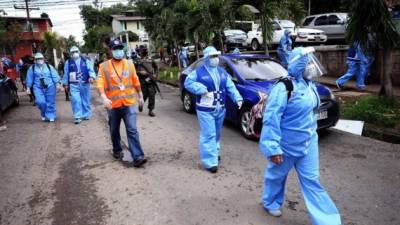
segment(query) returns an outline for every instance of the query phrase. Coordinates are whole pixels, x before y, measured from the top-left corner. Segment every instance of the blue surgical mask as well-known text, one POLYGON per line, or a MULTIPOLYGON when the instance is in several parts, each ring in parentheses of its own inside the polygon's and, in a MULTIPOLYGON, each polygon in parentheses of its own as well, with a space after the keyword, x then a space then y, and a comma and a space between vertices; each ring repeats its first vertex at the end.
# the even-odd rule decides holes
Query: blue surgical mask
POLYGON ((78 52, 74 52, 72 55, 72 58, 76 60, 77 59, 78 59, 80 55, 79 54, 78 52))
POLYGON ((112 50, 112 54, 114 59, 119 60, 123 59, 124 55, 124 50, 116 49, 118 50, 112 50))
POLYGON ((44 59, 37 59, 36 62, 38 65, 43 65, 44 63, 44 59))

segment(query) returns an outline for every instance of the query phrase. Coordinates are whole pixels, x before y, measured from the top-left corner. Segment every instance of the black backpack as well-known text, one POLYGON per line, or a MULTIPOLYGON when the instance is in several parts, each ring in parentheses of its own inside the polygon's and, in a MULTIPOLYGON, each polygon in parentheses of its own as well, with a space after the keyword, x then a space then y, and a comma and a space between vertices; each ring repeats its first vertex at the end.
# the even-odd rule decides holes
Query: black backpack
POLYGON ((280 78, 275 84, 280 83, 278 82, 283 82, 286 88, 288 96, 287 99, 289 100, 291 96, 291 94, 294 88, 293 84, 291 79, 287 77, 282 77, 284 78, 280 78))

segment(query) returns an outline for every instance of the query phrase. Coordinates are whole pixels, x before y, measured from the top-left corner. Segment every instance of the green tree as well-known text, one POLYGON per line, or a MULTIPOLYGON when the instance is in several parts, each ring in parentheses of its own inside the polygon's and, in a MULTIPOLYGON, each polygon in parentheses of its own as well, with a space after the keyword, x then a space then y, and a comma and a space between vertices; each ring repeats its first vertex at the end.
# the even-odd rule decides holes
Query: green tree
POLYGON ((120 3, 118 4, 110 6, 112 7, 107 7, 100 9, 95 8, 90 5, 83 5, 79 6, 80 10, 80 13, 85 25, 86 30, 95 26, 109 26, 112 22, 112 17, 111 15, 115 14, 119 14, 125 11, 129 10, 134 9, 134 7, 130 5, 125 5, 120 3))
POLYGON ((41 48, 41 50, 45 55, 50 63, 54 65, 54 58, 53 49, 57 49, 61 46, 62 42, 61 43, 59 35, 55 32, 48 31, 48 32, 43 33, 43 38, 41 48))
POLYGON ((354 0, 354 3, 351 15, 348 22, 347 33, 347 37, 350 43, 359 42, 363 48, 369 47, 369 36, 375 36, 378 53, 382 66, 380 70, 381 84, 381 94, 388 96, 393 96, 392 77, 392 69, 393 65, 392 58, 392 49, 399 44, 400 37, 396 30, 387 6, 384 0, 354 0))
POLYGON ((21 40, 23 29, 22 31, 22 26, 20 23, 16 22, 8 22, 4 19, 0 17, 0 47, 4 54, 6 53, 5 49, 7 48, 12 50, 12 55, 14 58, 15 54, 15 50, 16 46, 19 42, 21 40))
POLYGON ((98 52, 104 52, 104 47, 106 47, 108 42, 113 35, 112 28, 108 26, 102 26, 98 27, 96 26, 87 30, 83 37, 83 39, 85 43, 83 47, 84 51, 89 52, 97 51, 98 52))

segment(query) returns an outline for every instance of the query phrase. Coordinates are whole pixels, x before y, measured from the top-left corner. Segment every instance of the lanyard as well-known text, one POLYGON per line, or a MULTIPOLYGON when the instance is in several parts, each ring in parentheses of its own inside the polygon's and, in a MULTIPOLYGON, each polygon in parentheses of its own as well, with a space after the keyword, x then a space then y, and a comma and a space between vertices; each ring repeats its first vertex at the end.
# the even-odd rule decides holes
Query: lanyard
MULTIPOLYGON (((114 71, 119 79, 118 83, 122 83, 122 78, 121 77, 118 73, 113 63, 112 64, 112 60, 111 62, 112 66, 114 70, 114 71)), ((121 70, 124 71, 124 68, 121 70)), ((125 66, 124 64, 123 66, 125 66)))

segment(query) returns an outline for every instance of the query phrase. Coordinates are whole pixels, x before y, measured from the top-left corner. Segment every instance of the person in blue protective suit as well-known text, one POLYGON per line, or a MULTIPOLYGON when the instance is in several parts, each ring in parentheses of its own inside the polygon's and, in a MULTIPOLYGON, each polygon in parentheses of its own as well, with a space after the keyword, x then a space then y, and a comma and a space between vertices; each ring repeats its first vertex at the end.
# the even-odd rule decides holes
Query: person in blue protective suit
POLYGON ((239 48, 235 48, 232 53, 233 54, 241 54, 240 49, 239 48))
POLYGON ((280 40, 279 46, 277 50, 277 52, 282 64, 286 69, 288 65, 288 60, 289 54, 292 49, 292 41, 290 37, 290 32, 289 30, 285 30, 283 35, 280 40))
POLYGON ((34 57, 35 63, 28 69, 27 76, 27 87, 26 91, 29 96, 31 91, 31 87, 33 91, 35 96, 35 101, 38 108, 40 109, 42 121, 47 121, 54 122, 56 118, 56 92, 61 89, 60 83, 60 79, 57 71, 54 67, 46 63, 44 57, 41 53, 36 53, 34 57))
POLYGON ((67 60, 64 66, 64 71, 63 84, 66 89, 70 91, 71 99, 71 104, 73 113, 74 123, 79 124, 83 118, 83 120, 90 120, 92 112, 91 114, 90 97, 91 99, 90 90, 90 85, 95 81, 96 77, 91 61, 81 56, 78 47, 74 46, 70 48, 70 59, 67 60))
POLYGON ((204 168, 210 172, 215 173, 218 169, 220 146, 220 136, 226 112, 225 105, 226 99, 228 95, 241 109, 243 99, 237 90, 228 73, 222 68, 218 66, 219 62, 219 56, 221 52, 216 50, 214 47, 210 46, 203 51, 204 55, 204 64, 189 74, 185 81, 184 85, 187 90, 196 95, 196 107, 197 115, 200 126, 200 135, 199 142, 200 158, 204 168))
POLYGON ((343 85, 354 76, 356 76, 356 86, 358 89, 362 89, 366 87, 364 81, 369 69, 367 56, 364 54, 361 48, 359 43, 355 43, 349 48, 348 53, 347 62, 348 68, 347 72, 342 76, 336 80, 336 84, 339 89, 341 89, 345 86, 343 85))
POLYGON ((185 68, 188 66, 189 56, 188 47, 184 46, 181 49, 180 54, 179 52, 179 56, 181 63, 182 67, 185 68))
POLYGON ((307 209, 314 225, 341 225, 341 220, 340 215, 335 205, 322 186, 319 180, 319 159, 317 125, 317 110, 320 105, 320 99, 315 85, 312 80, 325 72, 319 62, 313 54, 313 47, 309 48, 295 48, 290 55, 290 59, 288 67, 289 79, 293 85, 293 90, 288 100, 288 92, 284 82, 278 82, 272 89, 269 95, 267 104, 263 119, 263 127, 259 144, 260 149, 263 154, 268 160, 268 165, 265 172, 264 179, 264 189, 262 197, 262 203, 264 208, 270 215, 278 217, 282 214, 280 209, 284 202, 285 184, 289 172, 293 167, 296 170, 307 209))

